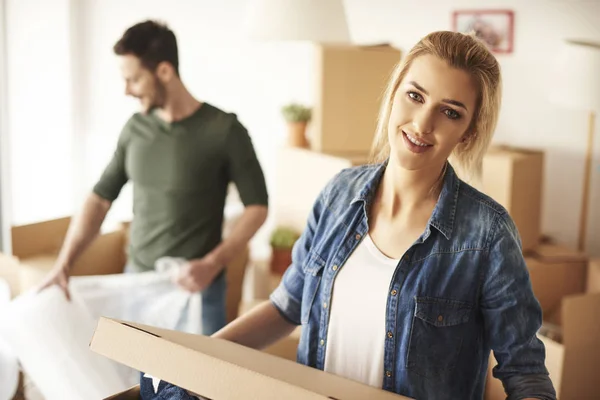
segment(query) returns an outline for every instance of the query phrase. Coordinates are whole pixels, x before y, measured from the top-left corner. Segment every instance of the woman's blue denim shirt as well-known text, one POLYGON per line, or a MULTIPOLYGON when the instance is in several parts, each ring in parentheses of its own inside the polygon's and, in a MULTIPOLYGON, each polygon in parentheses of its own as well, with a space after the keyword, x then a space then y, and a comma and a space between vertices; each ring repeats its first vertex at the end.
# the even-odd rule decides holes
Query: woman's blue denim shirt
MULTIPOLYGON (((545 367, 545 348, 536 335, 542 321, 542 311, 533 293, 517 230, 507 211, 495 201, 460 180, 448 164, 440 196, 424 232, 399 261, 390 284, 386 310, 386 330, 384 360, 384 374, 381 379, 383 389, 418 399, 439 400, 482 399, 491 349, 499 363, 493 375, 502 380, 509 399, 535 398, 555 399, 555 392, 545 367)), ((343 170, 325 187, 315 202, 305 230, 293 248, 293 262, 270 298, 283 317, 293 323, 303 325, 297 357, 298 362, 323 370, 328 341, 329 307, 336 276, 358 244, 368 232, 367 212, 388 163, 361 166, 343 170)), ((355 296, 370 296, 357 287, 355 296)))

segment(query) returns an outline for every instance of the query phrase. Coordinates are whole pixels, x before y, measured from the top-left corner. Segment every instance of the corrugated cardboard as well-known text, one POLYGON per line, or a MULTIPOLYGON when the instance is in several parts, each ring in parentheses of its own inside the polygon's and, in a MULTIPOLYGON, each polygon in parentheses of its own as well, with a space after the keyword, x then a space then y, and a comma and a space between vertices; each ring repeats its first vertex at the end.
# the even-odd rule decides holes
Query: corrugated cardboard
MULTIPOLYGON (((15 255, 27 255, 19 259, 19 268, 20 291, 23 292, 36 286, 44 279, 55 263, 64 237, 58 236, 65 231, 60 230, 60 225, 53 225, 54 220, 47 223, 34 224, 42 229, 36 231, 35 226, 27 226, 28 236, 32 242, 27 245, 21 242, 26 237, 18 237, 18 241, 13 240, 13 251, 18 250, 15 255), (59 227, 58 231, 52 231, 49 227, 59 227), (54 240, 57 236, 61 240, 54 240), (51 244, 56 247, 51 248, 51 244), (36 249, 40 251, 35 253, 36 249)), ((92 243, 89 248, 84 251, 71 270, 71 276, 115 274, 123 272, 126 263, 125 242, 125 231, 118 230, 100 235, 92 243)))
MULTIPOLYGON (((587 260, 585 255, 560 244, 547 244, 536 247, 531 257, 526 258, 534 292, 541 304, 544 314, 544 321, 553 324, 552 331, 560 328, 556 335, 561 338, 561 342, 539 335, 546 348, 546 365, 560 400, 579 399, 595 399, 598 395, 597 375, 600 367, 600 294, 585 293, 587 266, 587 260)), ((497 364, 491 357, 485 400, 497 400, 506 398, 502 384, 491 376, 491 368, 497 364)))
POLYGON ((526 260, 534 293, 542 307, 545 319, 560 323, 556 318, 552 318, 560 308, 562 299, 567 295, 584 293, 587 270, 587 257, 583 254, 566 246, 559 244, 542 244, 535 248, 526 260))
POLYGON ((279 150, 277 164, 276 187, 277 189, 273 196, 274 221, 277 226, 287 226, 300 232, 304 230, 308 216, 319 194, 333 177, 342 170, 359 164, 365 161, 364 157, 356 159, 352 157, 336 156, 315 151, 290 147, 284 147, 279 150))
POLYGON ((371 387, 230 342, 203 336, 193 335, 105 318, 101 318, 90 345, 92 351, 213 400, 259 399, 264 400, 324 400, 328 399, 349 400, 407 399, 405 397, 371 387))
POLYGON ((239 306, 241 302, 243 282, 249 258, 249 249, 247 246, 239 255, 232 260, 231 264, 227 266, 226 278, 227 282, 226 307, 226 314, 227 322, 233 321, 238 315, 239 306))
POLYGON ((600 259, 590 260, 588 267, 587 282, 586 292, 590 293, 600 293, 600 259))
POLYGON ((483 162, 482 185, 482 191, 505 207, 513 219, 520 234, 524 251, 532 249, 539 243, 541 235, 541 216, 543 181, 544 152, 520 149, 503 146, 497 146, 490 149, 485 156, 483 162))
POLYGON ((340 153, 369 154, 373 140, 383 92, 395 66, 401 60, 401 51, 388 45, 374 46, 315 45, 315 92, 313 115, 310 126, 311 148, 318 151, 340 153))
MULTIPOLYGON (((597 399, 600 392, 598 385, 598 371, 600 371, 600 311, 600 294, 584 294, 565 297, 561 304, 561 311, 563 323, 562 330, 562 344, 550 339, 539 335, 546 348, 546 365, 559 399, 566 400, 597 399)), ((485 395, 485 400, 506 400, 506 395, 500 381, 492 377, 491 372, 492 367, 496 365, 495 359, 491 358, 485 395)))
POLYGON ((600 368, 600 294, 586 294, 575 296, 569 296, 563 299, 561 311, 562 317, 562 344, 546 338, 541 338, 546 346, 547 360, 547 366, 558 395, 561 400, 572 400, 598 398, 599 391, 598 384, 598 375, 600 368))
MULTIPOLYGON (((70 218, 59 219, 12 227, 12 237, 13 254, 19 258, 20 265, 12 269, 17 276, 12 281, 17 294, 37 286, 47 275, 53 267, 68 230, 70 218)), ((122 222, 117 230, 99 235, 81 255, 75 263, 71 271, 71 276, 118 274, 123 272, 127 260, 126 249, 129 238, 130 222, 122 222)), ((233 321, 237 316, 241 299, 242 285, 250 250, 246 247, 232 262, 228 267, 227 274, 227 285, 228 289, 226 302, 227 322, 233 321)), ((0 277, 5 264, 0 257, 0 277)))

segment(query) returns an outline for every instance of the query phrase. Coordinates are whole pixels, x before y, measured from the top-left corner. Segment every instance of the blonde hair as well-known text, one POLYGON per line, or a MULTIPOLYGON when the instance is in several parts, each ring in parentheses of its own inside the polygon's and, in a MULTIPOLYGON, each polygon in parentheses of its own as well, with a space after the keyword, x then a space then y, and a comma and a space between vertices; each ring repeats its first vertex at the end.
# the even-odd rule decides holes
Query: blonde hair
POLYGON ((447 31, 440 31, 431 33, 419 41, 396 67, 393 72, 384 95, 378 120, 377 129, 372 149, 372 161, 381 162, 389 157, 390 150, 388 136, 388 125, 395 93, 414 60, 418 57, 424 55, 433 55, 447 62, 450 66, 464 71, 470 74, 479 92, 475 112, 470 125, 467 131, 468 139, 458 144, 451 155, 451 162, 455 160, 458 168, 470 177, 478 177, 481 172, 483 157, 491 142, 498 118, 501 101, 501 74, 498 62, 485 45, 473 35, 447 31))

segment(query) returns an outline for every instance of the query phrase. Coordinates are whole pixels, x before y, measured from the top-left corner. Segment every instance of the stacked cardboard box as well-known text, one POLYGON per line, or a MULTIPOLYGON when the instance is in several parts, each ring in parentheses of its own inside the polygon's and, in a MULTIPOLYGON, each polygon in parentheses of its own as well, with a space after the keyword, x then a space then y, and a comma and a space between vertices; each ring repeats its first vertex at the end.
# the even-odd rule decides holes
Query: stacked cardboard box
POLYGON ((524 253, 533 249, 539 244, 541 237, 541 220, 544 160, 544 153, 540 151, 529 150, 504 146, 497 146, 491 148, 484 157, 481 186, 478 188, 498 202, 506 208, 514 221, 520 234, 524 253))
POLYGON ((311 123, 311 148, 316 151, 340 156, 353 155, 363 156, 369 153, 375 132, 381 99, 387 83, 395 66, 401 59, 401 51, 389 45, 363 46, 343 45, 315 45, 315 81, 313 117, 311 123))

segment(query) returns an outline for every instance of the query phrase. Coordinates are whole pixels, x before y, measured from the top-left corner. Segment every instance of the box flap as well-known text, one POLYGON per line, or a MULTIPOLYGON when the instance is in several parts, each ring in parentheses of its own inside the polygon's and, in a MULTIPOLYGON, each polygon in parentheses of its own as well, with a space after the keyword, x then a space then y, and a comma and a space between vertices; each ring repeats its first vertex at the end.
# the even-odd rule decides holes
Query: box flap
POLYGON ((563 335, 563 342, 565 349, 561 394, 561 398, 575 398, 586 399, 596 398, 598 394, 598 373, 600 366, 600 294, 584 294, 586 295, 571 296, 564 298, 562 305, 563 335))
POLYGON ((586 254, 578 251, 567 246, 559 244, 541 244, 535 248, 532 253, 535 258, 545 263, 575 262, 580 262, 584 263, 587 262, 587 258, 586 254))
POLYGON ((252 349, 228 341, 157 328, 101 317, 90 345, 93 351, 128 366, 214 400, 223 400, 244 398, 266 400, 311 400, 336 399, 340 400, 379 399, 399 400, 407 397, 380 390, 252 349))
POLYGON ((527 265, 534 294, 540 303, 544 313, 544 319, 548 320, 548 316, 560 309, 561 301, 564 296, 583 293, 585 288, 586 266, 584 263, 575 262, 549 263, 542 262, 535 258, 527 257, 525 260, 527 265))
POLYGON ((490 147, 486 153, 486 157, 489 156, 500 156, 512 158, 516 158, 529 157, 535 155, 543 157, 544 154, 542 150, 533 149, 516 147, 511 146, 507 145, 498 144, 490 147))

